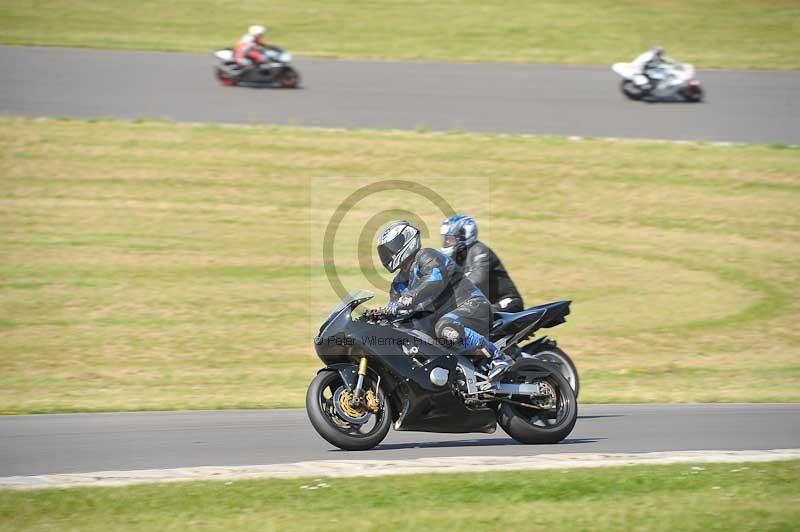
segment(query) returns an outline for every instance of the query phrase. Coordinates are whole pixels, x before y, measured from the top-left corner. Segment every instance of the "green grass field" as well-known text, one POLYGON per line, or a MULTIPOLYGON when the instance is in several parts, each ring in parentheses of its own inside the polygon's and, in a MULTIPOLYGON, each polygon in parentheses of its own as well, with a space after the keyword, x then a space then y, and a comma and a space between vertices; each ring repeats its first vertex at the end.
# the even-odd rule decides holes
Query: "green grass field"
MULTIPOLYGON (((529 304, 567 298, 575 300, 569 322, 551 331, 582 370, 582 402, 800 401, 800 282, 800 149, 777 146, 733 146, 412 132, 200 125, 163 123, 0 118, 0 412, 26 412, 299 406, 318 363, 311 343, 317 327, 337 301, 322 271, 321 235, 336 205, 358 186, 391 178, 414 180, 444 194, 455 208, 477 216, 483 239, 499 253, 529 304)), ((361 228, 399 216, 392 209, 410 207, 436 236, 442 213, 414 195, 386 191, 356 205, 344 220, 336 241, 336 260, 347 288, 370 288, 357 260, 361 228)), ((362 242, 369 253, 374 233, 370 229, 362 242)), ((377 277, 383 290, 388 276, 377 277)))
POLYGON ((24 492, 0 491, 0 530, 119 530, 319 530, 322 526, 347 530, 532 530, 670 530, 724 530, 783 531, 796 530, 800 519, 800 462, 656 466, 466 474, 422 475, 377 478, 270 480, 143 485, 120 488, 53 489, 24 492))
POLYGON ((724 1, 718 0, 650 0, 621 2, 613 0, 541 1, 508 0, 490 3, 473 0, 407 1, 280 0, 267 3, 226 0, 129 1, 45 0, 38 2, 5 1, 0 2, 0 43, 12 44, 206 52, 232 44, 250 24, 266 24, 272 28, 269 38, 299 54, 328 57, 589 64, 605 65, 625 60, 655 44, 663 44, 673 56, 704 68, 800 69, 800 4, 793 0, 724 1))

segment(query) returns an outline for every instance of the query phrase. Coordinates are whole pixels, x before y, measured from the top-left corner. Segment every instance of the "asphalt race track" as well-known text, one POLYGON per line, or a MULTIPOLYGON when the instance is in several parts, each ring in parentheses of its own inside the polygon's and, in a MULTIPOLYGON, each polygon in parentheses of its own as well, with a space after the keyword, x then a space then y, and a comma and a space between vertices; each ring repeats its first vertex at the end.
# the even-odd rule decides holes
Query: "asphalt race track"
MULTIPOLYGON (((710 97, 704 104, 649 104, 626 101, 618 91, 619 79, 609 68, 494 64, 414 63, 301 59, 297 65, 304 77, 304 89, 296 91, 221 87, 212 77, 212 54, 190 54, 0 47, 0 114, 32 116, 163 118, 194 122, 245 123, 276 123, 330 127, 417 128, 487 132, 800 144, 800 72, 701 71, 699 75, 710 97)), ((558 446, 520 446, 504 434, 435 434, 392 432, 384 443, 372 452, 348 453, 334 449, 315 433, 302 410, 218 411, 0 416, 0 476, 182 467, 269 464, 331 459, 398 459, 443 456, 518 456, 548 453, 587 453, 800 448, 800 405, 581 405, 581 416, 570 438, 558 446)))
POLYGON ((234 123, 273 123, 318 126, 449 130, 458 129, 482 132, 750 142, 776 142, 800 145, 800 72, 699 71, 699 78, 707 90, 708 102, 701 104, 654 104, 626 101, 618 90, 620 78, 608 68, 497 64, 417 63, 301 59, 296 63, 303 76, 304 90, 253 89, 222 87, 212 78, 212 54, 105 51, 71 49, 0 47, 0 114, 35 116, 166 118, 180 121, 234 123))
POLYGON ((391 431, 382 445, 369 452, 346 452, 337 450, 319 437, 309 423, 304 410, 278 410, 163 412, 0 416, 0 477, 23 475, 204 466, 260 465, 315 460, 390 460, 450 456, 523 456, 550 453, 583 453, 703 450, 762 450, 800 447, 800 405, 589 405, 580 407, 580 417, 572 434, 561 445, 521 446, 499 430, 494 434, 434 434, 391 431))

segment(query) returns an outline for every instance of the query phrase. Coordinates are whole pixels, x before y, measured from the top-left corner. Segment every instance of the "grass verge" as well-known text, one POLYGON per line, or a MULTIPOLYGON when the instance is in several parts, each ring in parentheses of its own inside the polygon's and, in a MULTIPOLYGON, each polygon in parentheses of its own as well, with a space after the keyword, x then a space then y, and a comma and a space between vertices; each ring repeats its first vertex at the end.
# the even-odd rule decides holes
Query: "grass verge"
POLYGON ((142 485, 118 488, 87 488, 20 492, 0 491, 0 530, 190 530, 318 530, 322 524, 349 530, 484 530, 541 528, 551 530, 794 530, 800 520, 800 461, 771 463, 655 466, 497 473, 399 476, 378 478, 271 480, 142 485))
MULTIPOLYGON (((455 209, 476 215, 483 239, 499 253, 529 304, 567 298, 575 300, 569 322, 551 331, 583 373, 583 402, 800 402, 800 241, 800 150, 774 146, 736 146, 384 131, 330 131, 304 128, 188 125, 154 122, 85 121, 7 118, 0 118, 0 409, 4 413, 115 410, 301 406, 306 386, 319 364, 311 346, 316 329, 337 301, 322 270, 321 235, 336 206, 357 187, 386 179, 413 180, 443 194, 455 209)), ((363 277, 358 250, 365 250, 366 266, 374 265, 372 228, 409 210, 430 229, 425 243, 434 246, 442 211, 413 194, 385 191, 353 206, 337 234, 334 257, 348 288, 387 287, 387 276, 363 277)))
POLYGON ((139 1, 44 0, 40 2, 5 2, 0 5, 0 42, 10 44, 206 52, 233 43, 249 24, 265 23, 271 27, 270 38, 300 54, 331 57, 590 64, 608 64, 629 59, 658 41, 675 57, 706 68, 800 69, 800 6, 793 0, 753 0, 722 2, 715 0, 649 0, 632 3, 607 0, 547 1, 532 3, 520 0, 487 3, 474 0, 426 2, 315 0, 269 2, 269 6, 232 0, 180 0, 168 3, 151 0, 139 1))

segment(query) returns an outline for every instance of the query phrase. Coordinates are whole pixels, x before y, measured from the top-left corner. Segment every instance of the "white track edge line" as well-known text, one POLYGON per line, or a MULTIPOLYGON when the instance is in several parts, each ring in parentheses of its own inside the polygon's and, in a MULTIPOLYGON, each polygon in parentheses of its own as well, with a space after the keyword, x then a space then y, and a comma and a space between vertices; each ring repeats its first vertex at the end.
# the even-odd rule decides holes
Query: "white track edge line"
POLYGON ((407 474, 535 470, 694 463, 764 462, 800 459, 800 448, 788 449, 733 451, 717 450, 652 452, 646 453, 571 453, 524 456, 471 456, 422 458, 405 460, 340 460, 310 461, 282 464, 239 466, 212 466, 124 471, 106 471, 85 473, 0 477, 0 489, 29 489, 110 486, 121 486, 133 484, 209 480, 233 481, 246 479, 326 477, 368 477, 407 474))

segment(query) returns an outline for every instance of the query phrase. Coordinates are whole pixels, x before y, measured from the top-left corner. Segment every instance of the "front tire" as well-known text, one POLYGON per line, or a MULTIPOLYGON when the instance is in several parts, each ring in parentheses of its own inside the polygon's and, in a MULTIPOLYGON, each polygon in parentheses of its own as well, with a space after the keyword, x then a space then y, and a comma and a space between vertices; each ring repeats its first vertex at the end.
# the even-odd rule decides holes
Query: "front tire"
MULTIPOLYGON (((391 406, 380 390, 376 390, 378 399, 381 407, 377 414, 367 414, 375 419, 361 425, 352 423, 337 415, 333 402, 337 392, 346 385, 337 371, 326 369, 317 374, 310 384, 307 392, 306 403, 307 414, 312 425, 319 434, 328 442, 341 449, 351 451, 368 450, 380 444, 386 436, 391 426, 392 418, 391 406)), ((374 383, 368 378, 364 388, 374 387, 374 383)))
MULTIPOLYGON (((536 363, 540 369, 548 370, 550 374, 543 379, 554 388, 556 396, 554 408, 550 409, 537 409, 508 402, 500 402, 497 415, 499 424, 507 434, 517 441, 524 444, 550 444, 557 443, 563 440, 571 433, 577 420, 577 401, 569 384, 555 368, 542 363, 536 363)), ((523 365, 530 367, 530 362, 524 360, 508 370, 509 377, 503 378, 514 378, 515 369, 523 365)))
POLYGON ((698 103, 702 101, 704 97, 704 92, 702 88, 698 85, 691 85, 686 88, 683 91, 684 98, 691 103, 698 103))
POLYGON ((299 87, 300 83, 300 76, 297 71, 290 67, 286 67, 282 73, 280 77, 279 82, 281 88, 290 89, 294 89, 299 87))
POLYGON ((631 80, 622 80, 620 87, 621 92, 628 98, 635 101, 641 100, 647 93, 641 89, 631 80))

